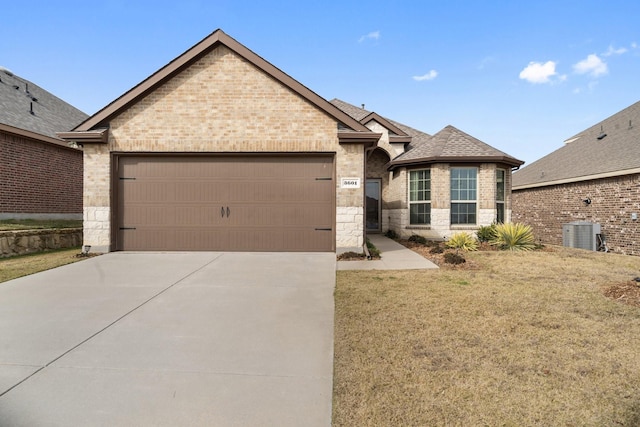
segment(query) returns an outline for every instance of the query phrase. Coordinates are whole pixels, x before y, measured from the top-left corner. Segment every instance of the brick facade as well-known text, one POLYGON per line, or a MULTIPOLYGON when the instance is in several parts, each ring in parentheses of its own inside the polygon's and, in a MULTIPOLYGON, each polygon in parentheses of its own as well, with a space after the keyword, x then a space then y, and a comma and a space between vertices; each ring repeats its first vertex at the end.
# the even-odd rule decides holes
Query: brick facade
POLYGON ((460 230, 475 232, 479 226, 489 225, 496 220, 496 169, 502 169, 506 171, 505 196, 505 221, 510 221, 512 215, 511 186, 511 169, 494 163, 485 163, 465 166, 477 167, 478 174, 477 224, 468 226, 464 225, 452 225, 450 221, 450 168, 458 166, 447 163, 426 164, 424 167, 398 168, 391 173, 391 178, 383 181, 383 193, 387 198, 384 204, 387 208, 387 222, 383 221, 383 231, 391 229, 404 238, 416 234, 432 239, 443 239, 460 230), (409 178, 409 170, 430 169, 431 183, 431 225, 410 225, 408 196, 409 178), (386 183, 388 188, 384 189, 386 183))
POLYGON ((82 178, 83 164, 81 151, 0 131, 0 218, 79 218, 82 212, 82 178))
POLYGON ((340 177, 364 177, 364 147, 360 144, 339 144, 336 121, 226 47, 220 45, 110 121, 109 143, 85 145, 85 191, 84 195, 85 243, 104 251, 110 250, 111 170, 111 152, 268 153, 280 152, 295 153, 335 153, 336 173, 337 247, 361 247, 363 243, 363 185, 358 189, 340 189, 340 177))
POLYGON ((640 255, 640 237, 639 220, 632 219, 632 214, 640 215, 640 174, 635 174, 581 182, 517 190, 513 190, 513 220, 531 225, 537 239, 543 243, 563 245, 562 225, 573 221, 587 221, 601 224, 601 229, 606 239, 608 248, 613 252, 630 255, 640 255), (591 204, 584 204, 583 199, 591 199, 591 204))

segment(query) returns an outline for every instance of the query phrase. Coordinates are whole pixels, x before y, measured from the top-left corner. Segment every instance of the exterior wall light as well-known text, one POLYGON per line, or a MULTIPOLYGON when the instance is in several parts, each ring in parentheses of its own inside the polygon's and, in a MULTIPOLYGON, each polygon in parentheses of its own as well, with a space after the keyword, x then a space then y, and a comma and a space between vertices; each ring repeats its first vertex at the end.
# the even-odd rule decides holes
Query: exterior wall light
POLYGON ((590 198, 584 198, 586 199, 582 199, 582 201, 585 205, 586 206, 590 205, 591 203, 592 202, 590 198))

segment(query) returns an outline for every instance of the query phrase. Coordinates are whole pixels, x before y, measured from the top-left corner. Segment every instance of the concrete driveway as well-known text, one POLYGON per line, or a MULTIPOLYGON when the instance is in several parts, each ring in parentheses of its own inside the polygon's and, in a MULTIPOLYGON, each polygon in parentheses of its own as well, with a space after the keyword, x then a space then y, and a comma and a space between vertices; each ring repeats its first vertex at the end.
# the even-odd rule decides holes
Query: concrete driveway
POLYGON ((0 283, 0 426, 330 426, 331 419, 335 253, 199 253, 112 253, 9 282, 0 283))

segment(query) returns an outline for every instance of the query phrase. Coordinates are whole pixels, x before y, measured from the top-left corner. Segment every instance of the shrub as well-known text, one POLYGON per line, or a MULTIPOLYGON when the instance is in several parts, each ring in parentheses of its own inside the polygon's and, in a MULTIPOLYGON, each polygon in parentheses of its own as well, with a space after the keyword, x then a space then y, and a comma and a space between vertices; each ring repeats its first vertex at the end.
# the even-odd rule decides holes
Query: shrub
POLYGON ((436 245, 438 246, 432 246, 429 252, 432 254, 440 254, 444 252, 444 248, 440 245, 436 245))
POLYGON ((496 224, 496 236, 491 240, 491 244, 495 245, 501 249, 505 250, 520 251, 526 251, 535 249, 534 235, 530 226, 520 223, 496 224))
POLYGON ((488 226, 481 226, 477 231, 477 236, 478 240, 482 243, 489 242, 495 238, 496 234, 496 225, 495 223, 488 226))
POLYGON ((462 255, 452 252, 448 252, 444 254, 444 261, 447 263, 456 265, 461 264, 466 262, 466 260, 462 255))
POLYGON ((412 242, 413 242, 425 245, 427 243, 427 239, 424 237, 419 235, 415 235, 415 234, 411 236, 410 236, 408 240, 412 242))
POLYGON ((459 232, 452 235, 446 243, 447 247, 457 249, 468 251, 476 251, 478 248, 478 243, 477 239, 473 236, 465 232, 459 232))
POLYGON ((398 237, 396 232, 393 230, 389 229, 385 234, 385 236, 392 239, 396 239, 398 237))

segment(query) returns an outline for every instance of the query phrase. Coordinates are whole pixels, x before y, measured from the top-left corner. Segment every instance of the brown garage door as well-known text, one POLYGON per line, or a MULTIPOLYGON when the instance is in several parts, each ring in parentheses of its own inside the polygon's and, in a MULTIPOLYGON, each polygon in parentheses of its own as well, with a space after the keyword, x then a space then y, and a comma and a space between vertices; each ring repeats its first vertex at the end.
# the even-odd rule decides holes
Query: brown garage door
POLYGON ((117 237, 116 247, 121 250, 294 251, 334 251, 335 191, 332 156, 289 156, 195 157, 121 156, 116 159, 118 180, 117 237))

